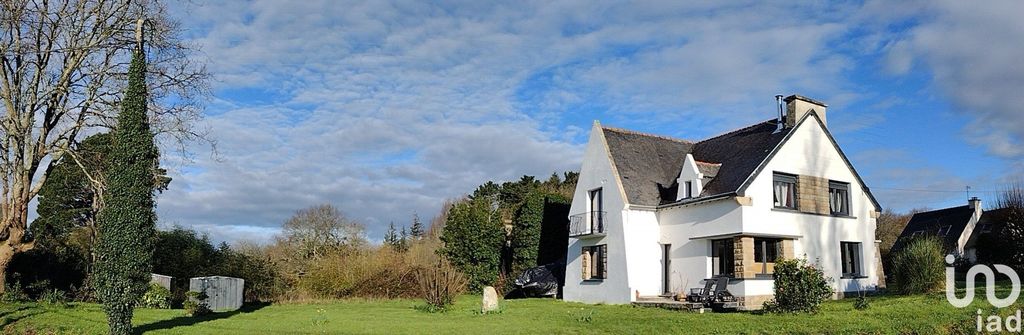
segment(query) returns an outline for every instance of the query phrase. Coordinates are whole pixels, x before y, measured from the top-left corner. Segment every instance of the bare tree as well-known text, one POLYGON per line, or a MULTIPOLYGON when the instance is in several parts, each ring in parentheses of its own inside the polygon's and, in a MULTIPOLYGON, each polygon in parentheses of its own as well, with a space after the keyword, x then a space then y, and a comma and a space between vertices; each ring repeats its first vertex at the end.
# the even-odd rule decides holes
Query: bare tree
MULTIPOLYGON (((0 0, 0 130, 0 270, 0 290, 4 281, 8 264, 15 254, 32 249, 35 244, 26 233, 29 202, 35 197, 55 163, 64 159, 76 159, 73 149, 84 136, 111 128, 124 90, 131 50, 135 43, 135 23, 138 18, 148 18, 147 33, 149 40, 147 79, 150 94, 149 113, 153 130, 162 144, 184 150, 186 142, 205 139, 206 132, 196 126, 201 119, 200 104, 208 94, 208 74, 203 66, 192 59, 196 47, 181 41, 178 24, 170 18, 162 5, 155 1, 68 0, 64 1, 34 0, 0 0)), ((101 176, 89 175, 90 181, 100 186, 104 184, 101 176)))
POLYGON ((348 246, 358 247, 366 244, 364 233, 364 226, 348 219, 336 208, 329 204, 322 204, 297 211, 283 226, 283 242, 289 245, 302 259, 319 259, 328 253, 348 246))
POLYGON ((887 254, 901 234, 912 216, 913 212, 906 214, 894 212, 892 209, 885 209, 877 219, 876 224, 875 237, 881 241, 880 249, 883 255, 887 254))
POLYGON ((1020 269, 1024 268, 1024 182, 1018 181, 1009 184, 1003 189, 996 201, 997 208, 1001 209, 995 219, 1005 222, 1000 235, 1005 249, 1008 253, 1010 265, 1020 269))

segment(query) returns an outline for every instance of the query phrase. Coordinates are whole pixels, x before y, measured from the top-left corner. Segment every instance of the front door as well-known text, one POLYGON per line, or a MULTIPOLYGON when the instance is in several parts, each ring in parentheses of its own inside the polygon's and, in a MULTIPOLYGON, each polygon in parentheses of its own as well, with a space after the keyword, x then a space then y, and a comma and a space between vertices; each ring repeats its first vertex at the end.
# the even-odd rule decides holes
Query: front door
POLYGON ((671 244, 663 244, 662 246, 663 252, 662 256, 663 260, 663 269, 662 273, 663 285, 663 293, 667 294, 671 293, 670 280, 670 266, 671 260, 670 256, 671 244))

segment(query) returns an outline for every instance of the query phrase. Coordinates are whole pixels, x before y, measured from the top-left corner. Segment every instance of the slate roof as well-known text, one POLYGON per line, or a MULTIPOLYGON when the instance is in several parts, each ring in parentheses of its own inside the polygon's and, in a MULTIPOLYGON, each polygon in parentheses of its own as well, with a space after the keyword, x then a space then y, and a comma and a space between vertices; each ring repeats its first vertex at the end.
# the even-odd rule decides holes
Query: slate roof
POLYGON ((687 141, 620 129, 603 127, 604 135, 614 163, 618 172, 629 203, 654 206, 660 204, 662 198, 670 195, 674 201, 675 193, 670 191, 674 187, 682 167, 686 154, 692 151, 694 143, 687 141))
POLYGON ((940 236, 944 241, 947 250, 952 250, 969 222, 974 210, 967 205, 962 206, 942 209, 914 214, 901 234, 899 239, 894 244, 892 250, 898 250, 904 245, 915 232, 921 231, 926 235, 930 235, 935 236, 942 227, 946 226, 950 226, 949 232, 944 236, 940 236))
POLYGON ((629 203, 639 205, 654 206, 674 202, 677 186, 676 182, 686 155, 691 153, 698 162, 698 169, 707 176, 714 176, 703 188, 700 199, 738 192, 746 180, 787 136, 793 128, 786 128, 776 134, 776 120, 772 119, 698 142, 694 142, 615 128, 602 127, 614 163, 619 174, 629 203))
POLYGON ((979 220, 978 226, 972 235, 972 239, 979 235, 999 234, 1001 229, 1006 225, 1006 216, 1009 215, 1009 208, 1001 208, 999 209, 985 210, 979 220), (988 229, 986 232, 979 229, 983 225, 988 225, 988 229))

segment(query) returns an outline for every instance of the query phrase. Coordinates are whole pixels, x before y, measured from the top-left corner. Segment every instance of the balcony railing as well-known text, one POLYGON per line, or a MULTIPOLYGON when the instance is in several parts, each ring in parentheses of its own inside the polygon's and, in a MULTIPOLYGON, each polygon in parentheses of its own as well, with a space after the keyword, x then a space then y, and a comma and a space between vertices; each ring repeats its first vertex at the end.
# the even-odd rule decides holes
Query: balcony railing
POLYGON ((605 224, 604 219, 606 212, 600 211, 593 211, 572 215, 570 216, 569 229, 569 236, 572 237, 597 236, 605 236, 605 224))

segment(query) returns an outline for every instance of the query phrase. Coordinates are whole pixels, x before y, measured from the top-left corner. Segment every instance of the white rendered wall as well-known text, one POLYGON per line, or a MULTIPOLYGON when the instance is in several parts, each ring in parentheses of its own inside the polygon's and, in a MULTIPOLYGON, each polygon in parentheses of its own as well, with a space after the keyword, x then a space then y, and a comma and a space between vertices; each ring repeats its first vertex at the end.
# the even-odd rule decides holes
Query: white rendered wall
MULTIPOLYGON (((738 203, 731 199, 723 199, 706 203, 662 209, 658 213, 660 225, 660 243, 671 243, 670 258, 669 288, 674 292, 685 292, 689 288, 702 286, 701 280, 711 277, 712 271, 710 239, 690 239, 694 237, 709 236, 739 232, 742 221, 742 212, 738 203)), ((660 268, 648 275, 656 279, 660 290, 662 273, 660 268)))
POLYGON ((650 296, 662 294, 661 280, 662 268, 661 258, 662 250, 659 241, 660 230, 658 224, 656 212, 647 210, 628 210, 624 212, 627 219, 623 222, 624 230, 624 247, 627 263, 629 292, 633 293, 631 297, 635 300, 637 291, 641 296, 650 296))
POLYGON ((628 282, 626 256, 623 239, 623 210, 625 206, 624 196, 617 181, 600 125, 594 124, 585 151, 579 177, 570 210, 570 215, 587 212, 588 191, 602 187, 603 209, 606 213, 603 221, 607 236, 599 238, 570 238, 567 252, 565 282, 563 293, 563 300, 593 303, 629 303, 632 298, 628 282), (600 281, 582 281, 582 246, 607 244, 607 268, 608 278, 600 281))
POLYGON ((797 235, 802 236, 794 242, 794 253, 796 257, 806 257, 811 263, 820 265, 826 275, 832 278, 833 288, 840 292, 874 289, 879 284, 874 247, 876 221, 871 214, 876 210, 853 173, 845 163, 817 121, 812 117, 808 118, 794 130, 792 136, 747 188, 744 195, 752 198, 752 206, 743 206, 743 231, 750 233, 797 235), (851 217, 836 217, 775 210, 773 199, 773 172, 815 176, 850 183, 851 217), (868 278, 858 279, 841 279, 841 259, 840 242, 861 242, 861 272, 868 278))

